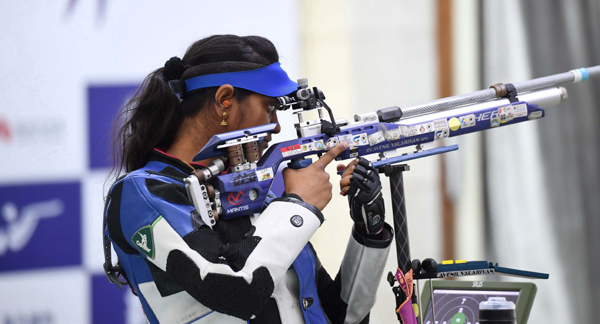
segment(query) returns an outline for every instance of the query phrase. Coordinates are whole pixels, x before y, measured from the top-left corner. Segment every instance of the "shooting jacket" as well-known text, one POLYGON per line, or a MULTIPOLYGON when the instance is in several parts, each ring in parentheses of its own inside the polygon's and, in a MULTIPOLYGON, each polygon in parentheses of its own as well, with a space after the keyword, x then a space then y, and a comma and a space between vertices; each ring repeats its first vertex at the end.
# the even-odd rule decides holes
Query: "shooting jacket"
POLYGON ((204 224, 188 198, 183 179, 202 165, 188 164, 156 149, 147 165, 119 180, 111 188, 105 213, 107 226, 104 230, 109 236, 130 283, 137 293, 149 323, 250 323, 254 324, 339 323, 368 323, 370 310, 373 306, 393 236, 391 227, 387 223, 381 240, 368 240, 353 229, 340 270, 334 281, 321 265, 309 241, 325 219, 317 208, 298 199, 289 197, 273 199, 259 216, 242 217, 227 221, 218 221, 212 230, 204 224))

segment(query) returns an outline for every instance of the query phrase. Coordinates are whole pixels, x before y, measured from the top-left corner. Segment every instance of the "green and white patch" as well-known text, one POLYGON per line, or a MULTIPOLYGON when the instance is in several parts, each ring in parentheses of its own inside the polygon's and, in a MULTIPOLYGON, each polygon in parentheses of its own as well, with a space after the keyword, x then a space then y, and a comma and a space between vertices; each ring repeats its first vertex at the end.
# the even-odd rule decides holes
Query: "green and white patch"
POLYGON ((162 215, 154 221, 152 225, 145 226, 135 232, 132 238, 132 242, 138 249, 141 252, 151 259, 153 259, 155 255, 154 241, 152 231, 153 228, 160 219, 162 219, 162 215))

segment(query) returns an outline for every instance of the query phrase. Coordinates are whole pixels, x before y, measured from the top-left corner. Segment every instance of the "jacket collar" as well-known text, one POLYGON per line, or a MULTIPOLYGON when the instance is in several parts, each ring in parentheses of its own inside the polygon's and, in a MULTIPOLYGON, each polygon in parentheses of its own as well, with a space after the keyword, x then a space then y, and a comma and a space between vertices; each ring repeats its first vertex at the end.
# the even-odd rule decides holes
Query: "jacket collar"
POLYGON ((174 167, 190 175, 194 170, 206 167, 207 166, 199 163, 191 162, 190 163, 183 161, 176 157, 165 153, 162 149, 154 148, 151 156, 149 161, 156 161, 164 163, 174 167))

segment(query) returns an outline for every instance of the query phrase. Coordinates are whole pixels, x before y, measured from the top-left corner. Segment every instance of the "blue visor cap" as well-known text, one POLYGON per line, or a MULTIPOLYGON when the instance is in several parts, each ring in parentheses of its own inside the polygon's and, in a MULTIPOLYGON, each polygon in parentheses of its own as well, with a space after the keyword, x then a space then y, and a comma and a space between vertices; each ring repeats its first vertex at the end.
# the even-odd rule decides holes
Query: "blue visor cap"
POLYGON ((253 70, 204 75, 191 78, 185 80, 186 90, 186 94, 197 89, 212 87, 217 87, 225 84, 229 84, 236 88, 240 88, 252 91, 270 97, 277 97, 289 94, 298 89, 298 84, 290 79, 287 74, 281 67, 280 63, 278 62, 264 67, 253 70))

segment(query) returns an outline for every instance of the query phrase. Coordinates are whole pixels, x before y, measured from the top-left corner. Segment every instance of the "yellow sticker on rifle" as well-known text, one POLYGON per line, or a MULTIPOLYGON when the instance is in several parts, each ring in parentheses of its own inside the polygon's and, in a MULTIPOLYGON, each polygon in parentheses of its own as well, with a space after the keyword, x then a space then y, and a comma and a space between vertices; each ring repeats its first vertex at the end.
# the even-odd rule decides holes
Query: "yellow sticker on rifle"
POLYGON ((461 125, 461 124, 458 118, 454 117, 450 119, 448 123, 449 124, 449 128, 453 131, 455 131, 459 129, 461 125))

